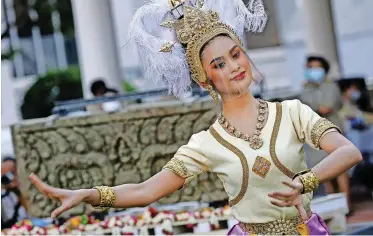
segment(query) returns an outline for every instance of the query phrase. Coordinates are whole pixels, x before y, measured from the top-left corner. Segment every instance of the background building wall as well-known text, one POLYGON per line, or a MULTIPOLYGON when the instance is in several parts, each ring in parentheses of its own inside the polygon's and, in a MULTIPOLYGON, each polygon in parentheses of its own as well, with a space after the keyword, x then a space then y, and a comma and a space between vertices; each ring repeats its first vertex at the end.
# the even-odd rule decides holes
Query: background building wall
MULTIPOLYGON (((370 65, 373 60, 373 24, 369 23, 373 21, 373 15, 369 12, 373 7, 373 1, 365 0, 359 0, 355 1, 349 0, 332 0, 333 14, 336 33, 340 66, 343 77, 354 76, 358 75, 373 78, 373 67, 370 65)), ((286 60, 286 67, 292 82, 294 91, 301 89, 303 82, 303 72, 307 50, 305 42, 306 33, 304 26, 304 20, 302 17, 302 7, 301 0, 290 0, 286 1, 276 1, 279 31, 286 60)))
MULTIPOLYGON (((303 72, 307 50, 305 40, 306 34, 302 13, 306 9, 302 9, 302 0, 289 0, 283 1, 265 0, 269 14, 271 25, 265 34, 256 36, 248 35, 249 54, 265 77, 264 85, 266 89, 272 90, 277 89, 290 89, 296 92, 301 89, 303 82, 303 72)), ((373 15, 371 11, 373 7, 373 0, 332 0, 332 5, 340 64, 343 77, 352 76, 362 76, 373 78, 373 68, 372 64, 373 58, 373 15)), ((142 71, 141 62, 135 51, 126 51, 124 47, 126 43, 125 38, 129 24, 136 10, 146 2, 146 0, 112 0, 113 21, 118 51, 120 56, 121 70, 124 79, 132 82, 141 90, 158 88, 163 86, 145 82, 142 78, 142 71)), ((27 88, 33 83, 36 75, 27 75, 15 78, 10 67, 2 63, 3 69, 1 81, 2 89, 2 129, 8 135, 10 125, 20 121, 19 105, 27 88)), ((56 57, 57 50, 45 50, 46 58, 53 64, 48 58, 56 57)), ((7 44, 6 40, 2 40, 3 46, 7 44)), ((44 37, 43 41, 50 40, 44 37)), ((30 43, 26 39, 25 44, 30 43)))
POLYGON ((373 16, 372 12, 373 6, 373 1, 367 0, 358 0, 354 1, 348 0, 332 0, 333 5, 336 34, 338 38, 339 52, 340 62, 343 69, 343 74, 346 76, 352 76, 361 75, 369 77, 373 77, 373 32, 373 16))

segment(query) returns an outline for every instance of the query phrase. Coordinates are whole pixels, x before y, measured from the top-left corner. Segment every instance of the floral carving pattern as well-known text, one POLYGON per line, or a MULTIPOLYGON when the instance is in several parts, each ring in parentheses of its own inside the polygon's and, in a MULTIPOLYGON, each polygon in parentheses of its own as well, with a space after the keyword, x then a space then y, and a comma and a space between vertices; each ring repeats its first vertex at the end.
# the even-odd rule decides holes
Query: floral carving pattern
MULTIPOLYGON (((14 143, 23 191, 29 199, 31 215, 35 217, 47 217, 58 204, 39 193, 28 181, 28 175, 33 171, 52 186, 71 189, 90 188, 97 185, 118 185, 126 183, 138 183, 144 181, 160 171, 165 164, 169 161, 180 146, 186 143, 192 134, 208 128, 215 121, 217 112, 213 103, 209 102, 202 102, 187 106, 183 104, 176 106, 145 108, 124 113, 106 114, 97 114, 92 116, 64 118, 58 119, 52 124, 48 121, 30 124, 21 124, 13 126, 14 143)), ((222 184, 215 174, 205 173, 200 176, 184 189, 160 200, 161 204, 185 201, 213 201, 226 199, 227 197, 222 184)), ((71 210, 66 214, 76 214, 89 213, 94 210, 91 206, 83 204, 71 210)))

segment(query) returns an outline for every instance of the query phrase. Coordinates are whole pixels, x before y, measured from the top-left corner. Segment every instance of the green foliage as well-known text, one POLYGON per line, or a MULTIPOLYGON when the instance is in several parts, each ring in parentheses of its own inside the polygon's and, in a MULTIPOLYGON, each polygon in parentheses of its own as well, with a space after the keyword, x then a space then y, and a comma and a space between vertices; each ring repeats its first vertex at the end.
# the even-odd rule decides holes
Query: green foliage
MULTIPOLYGON (((46 117, 50 115, 56 101, 65 101, 73 99, 78 99, 83 97, 80 71, 78 65, 65 70, 55 71, 51 71, 38 78, 33 85, 29 88, 25 94, 23 103, 21 107, 21 111, 23 119, 29 119, 46 117)), ((135 92, 136 88, 128 82, 124 81, 123 84, 123 90, 126 92, 135 92)))
POLYGON ((37 79, 33 85, 29 88, 25 94, 23 103, 21 107, 21 111, 23 119, 30 119, 37 118, 46 117, 50 115, 56 101, 64 101, 74 99, 82 98, 83 96, 80 71, 78 67, 71 67, 65 70, 55 71, 51 71, 42 76, 37 79))
POLYGON ((1 55, 1 61, 6 60, 11 60, 15 57, 14 56, 19 52, 14 50, 8 50, 10 51, 2 52, 1 55))
POLYGON ((135 92, 136 90, 136 88, 130 83, 126 81, 124 81, 122 85, 123 85, 123 91, 128 93, 135 92))

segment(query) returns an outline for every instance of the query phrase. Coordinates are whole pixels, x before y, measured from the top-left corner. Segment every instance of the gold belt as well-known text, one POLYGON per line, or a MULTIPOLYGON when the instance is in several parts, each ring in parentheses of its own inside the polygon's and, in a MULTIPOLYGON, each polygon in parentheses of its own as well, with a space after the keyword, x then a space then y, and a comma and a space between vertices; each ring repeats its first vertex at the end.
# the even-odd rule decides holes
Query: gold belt
MULTIPOLYGON (((286 219, 277 220, 265 223, 242 223, 241 221, 240 225, 247 233, 251 234, 272 235, 298 235, 300 234, 298 230, 297 231, 297 226, 303 222, 302 218, 299 216, 297 216, 292 218, 286 219)), ((311 210, 307 208, 307 215, 310 216, 311 214, 311 210)))

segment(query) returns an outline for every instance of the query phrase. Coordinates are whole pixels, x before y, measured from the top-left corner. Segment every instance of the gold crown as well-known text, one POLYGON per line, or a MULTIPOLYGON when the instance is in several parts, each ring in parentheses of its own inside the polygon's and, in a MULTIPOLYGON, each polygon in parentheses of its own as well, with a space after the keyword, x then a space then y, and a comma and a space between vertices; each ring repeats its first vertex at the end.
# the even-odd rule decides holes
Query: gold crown
POLYGON ((173 8, 185 2, 185 0, 169 0, 169 5, 173 8))
MULTIPOLYGON (((178 40, 181 44, 187 45, 186 53, 188 65, 189 65, 192 77, 197 83, 206 82, 207 78, 201 63, 200 55, 200 51, 205 44, 213 38, 219 35, 227 35, 235 41, 238 45, 242 47, 242 43, 240 39, 233 29, 220 21, 218 13, 210 10, 209 11, 205 11, 199 8, 184 5, 184 18, 177 20, 166 21, 161 24, 161 26, 175 29, 178 40)), ((162 52, 172 52, 173 43, 169 43, 163 44, 160 50, 162 52)))
POLYGON ((161 26, 172 28, 175 28, 176 32, 179 42, 183 44, 187 44, 193 37, 197 33, 203 32, 205 30, 212 24, 215 22, 219 22, 219 17, 218 13, 211 11, 206 12, 198 8, 188 6, 184 6, 184 18, 180 19, 181 20, 167 21, 162 23, 161 26))

